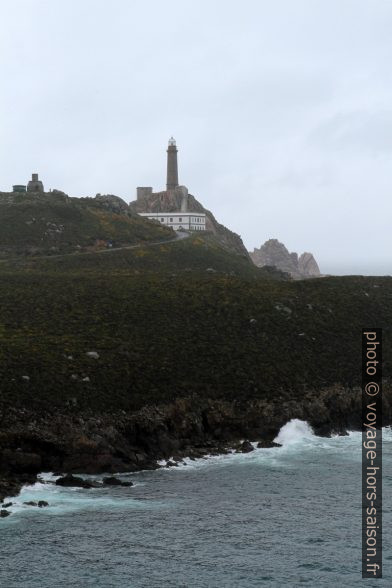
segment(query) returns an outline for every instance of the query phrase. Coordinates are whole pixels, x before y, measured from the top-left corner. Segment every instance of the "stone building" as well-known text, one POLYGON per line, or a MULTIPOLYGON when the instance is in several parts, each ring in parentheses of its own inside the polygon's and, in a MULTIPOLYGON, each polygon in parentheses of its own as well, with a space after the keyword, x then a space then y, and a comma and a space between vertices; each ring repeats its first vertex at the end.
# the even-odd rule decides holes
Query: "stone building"
POLYGON ((37 173, 33 173, 32 175, 32 179, 28 182, 27 189, 28 192, 39 192, 43 193, 44 191, 44 187, 42 181, 40 181, 37 173))
POLYGON ((166 191, 154 193, 152 187, 137 187, 137 203, 147 202, 151 196, 156 195, 163 201, 169 201, 178 203, 178 209, 170 211, 160 211, 138 212, 141 216, 157 221, 176 230, 182 229, 191 230, 206 230, 206 215, 202 212, 189 210, 189 205, 188 190, 186 186, 179 185, 178 174, 177 148, 175 139, 171 137, 168 144, 167 153, 167 170, 166 191))

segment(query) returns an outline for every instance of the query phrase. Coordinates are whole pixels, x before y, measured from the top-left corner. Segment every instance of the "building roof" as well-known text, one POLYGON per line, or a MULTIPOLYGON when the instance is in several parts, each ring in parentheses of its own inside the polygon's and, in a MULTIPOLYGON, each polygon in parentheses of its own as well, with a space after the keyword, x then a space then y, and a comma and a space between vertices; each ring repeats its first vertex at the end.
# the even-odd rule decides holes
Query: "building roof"
POLYGON ((177 215, 182 217, 189 216, 197 216, 206 217, 205 213, 193 212, 188 212, 175 211, 171 212, 155 212, 139 213, 139 215, 146 216, 172 216, 177 215))

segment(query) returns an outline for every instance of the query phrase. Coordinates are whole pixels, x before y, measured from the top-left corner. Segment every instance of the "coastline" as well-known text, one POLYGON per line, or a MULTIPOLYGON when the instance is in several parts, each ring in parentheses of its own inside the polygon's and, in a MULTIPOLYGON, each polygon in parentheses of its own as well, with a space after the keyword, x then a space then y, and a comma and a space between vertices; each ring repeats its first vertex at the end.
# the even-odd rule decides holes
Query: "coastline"
MULTIPOLYGON (((337 385, 317 391, 308 391, 300 400, 283 397, 245 402, 188 398, 177 399, 169 404, 145 407, 133 414, 122 411, 113 413, 71 412, 42 413, 11 407, 4 413, 0 438, 1 456, 0 499, 17 495, 24 485, 34 483, 39 473, 45 471, 61 472, 61 474, 92 474, 133 472, 160 468, 158 461, 171 459, 173 465, 183 459, 225 454, 233 450, 240 452, 250 451, 249 442, 258 442, 261 447, 270 447, 281 427, 293 418, 307 421, 318 436, 345 435, 348 430, 361 430, 361 388, 345 388, 337 385)), ((389 382, 384 385, 384 427, 392 423, 392 388, 389 382)))

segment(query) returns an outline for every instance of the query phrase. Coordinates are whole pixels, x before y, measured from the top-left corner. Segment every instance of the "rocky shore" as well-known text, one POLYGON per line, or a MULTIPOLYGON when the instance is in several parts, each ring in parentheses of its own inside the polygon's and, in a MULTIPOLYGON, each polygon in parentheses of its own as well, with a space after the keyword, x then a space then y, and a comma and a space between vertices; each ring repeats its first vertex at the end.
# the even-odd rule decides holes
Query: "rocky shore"
MULTIPOLYGON (((61 412, 37 414, 26 409, 9 407, 2 410, 0 441, 0 500, 17 494, 23 485, 34 482, 38 473, 44 471, 60 472, 64 474, 85 474, 127 472, 159 468, 157 460, 171 460, 170 466, 185 457, 199 458, 209 454, 222 454, 233 448, 244 452, 253 450, 248 441, 257 441, 260 447, 268 447, 284 424, 294 418, 308 421, 318 435, 343 434, 348 430, 359 430, 361 426, 361 388, 348 389, 337 385, 322 390, 305 392, 300 401, 283 395, 272 400, 251 400, 247 402, 185 398, 160 406, 147 406, 134 413, 119 412, 107 414, 61 412)), ((384 385, 384 426, 392 423, 392 387, 387 381, 384 385)))

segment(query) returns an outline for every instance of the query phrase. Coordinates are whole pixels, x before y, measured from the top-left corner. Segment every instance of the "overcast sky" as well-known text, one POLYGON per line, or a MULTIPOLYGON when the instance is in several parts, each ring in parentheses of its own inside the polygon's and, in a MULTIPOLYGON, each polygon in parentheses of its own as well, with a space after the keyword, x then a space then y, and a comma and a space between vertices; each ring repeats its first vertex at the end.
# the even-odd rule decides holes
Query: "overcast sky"
POLYGON ((109 192, 133 201, 137 185, 151 185, 157 190, 165 188, 167 139, 173 134, 178 144, 180 181, 224 224, 241 235, 249 250, 270 238, 279 238, 292 252, 312 251, 324 273, 392 273, 392 1, 386 0, 149 0, 0 0, 0 76, 0 190, 8 191, 14 183, 27 183, 31 172, 39 172, 47 189, 56 187, 75 197, 109 192))

